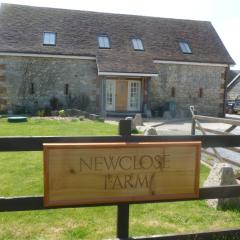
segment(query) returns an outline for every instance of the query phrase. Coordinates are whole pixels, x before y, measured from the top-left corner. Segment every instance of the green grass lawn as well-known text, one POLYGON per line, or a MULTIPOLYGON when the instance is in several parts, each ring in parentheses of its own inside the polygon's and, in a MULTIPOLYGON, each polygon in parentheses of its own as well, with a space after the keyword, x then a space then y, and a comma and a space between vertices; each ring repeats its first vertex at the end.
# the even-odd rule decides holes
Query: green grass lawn
MULTIPOLYGON (((47 239, 103 239, 115 237, 116 227, 116 207, 94 207, 92 208, 78 208, 37 211, 15 212, 0 213, 0 239, 36 239, 40 240, 47 239)), ((234 210, 215 210, 207 207, 204 201, 192 201, 186 202, 130 205, 130 232, 131 236, 151 235, 155 234, 176 233, 211 230, 240 227, 240 211, 234 210)), ((38 195, 43 193, 42 152, 0 152, 0 196, 38 195)), ((0 119, 0 136, 10 135, 14 136, 27 135, 90 135, 117 135, 117 126, 97 122, 87 121, 70 121, 38 120, 30 119, 28 123, 11 124, 6 122, 6 119, 0 119)), ((209 169, 202 165, 201 170, 201 184, 208 175, 209 169)))
POLYGON ((92 121, 84 120, 86 121, 73 120, 75 121, 67 120, 54 120, 50 119, 46 120, 37 118, 28 119, 28 122, 20 123, 8 123, 6 119, 2 118, 4 119, 0 119, 0 136, 67 136, 65 135, 72 136, 82 136, 87 135, 85 136, 100 135, 118 135, 118 129, 116 125, 104 124, 106 123, 96 121, 92 121))

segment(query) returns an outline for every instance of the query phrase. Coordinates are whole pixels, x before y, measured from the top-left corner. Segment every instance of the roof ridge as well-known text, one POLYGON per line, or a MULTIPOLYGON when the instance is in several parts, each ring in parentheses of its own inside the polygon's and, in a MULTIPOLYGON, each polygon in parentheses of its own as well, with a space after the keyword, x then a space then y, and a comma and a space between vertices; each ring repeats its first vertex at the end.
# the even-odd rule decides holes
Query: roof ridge
POLYGON ((114 15, 123 16, 135 17, 148 18, 158 19, 173 20, 177 21, 196 22, 200 22, 211 23, 211 21, 204 20, 186 19, 177 18, 163 17, 154 16, 144 15, 132 14, 116 13, 95 11, 83 10, 77 9, 59 8, 54 7, 36 6, 22 4, 18 4, 6 3, 2 2, 0 5, 11 6, 19 7, 36 8, 48 9, 53 10, 66 11, 83 12, 85 13, 100 14, 114 15))

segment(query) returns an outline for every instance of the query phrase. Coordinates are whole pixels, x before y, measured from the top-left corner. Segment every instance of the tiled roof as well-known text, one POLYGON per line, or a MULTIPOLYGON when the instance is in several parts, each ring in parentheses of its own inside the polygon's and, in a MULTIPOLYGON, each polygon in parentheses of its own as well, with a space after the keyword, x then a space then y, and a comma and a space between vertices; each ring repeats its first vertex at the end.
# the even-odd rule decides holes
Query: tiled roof
POLYGON ((227 51, 215 30, 210 22, 204 21, 184 20, 150 17, 130 15, 90 12, 85 11, 35 7, 10 4, 2 4, 0 11, 0 52, 36 53, 41 54, 55 54, 87 56, 97 56, 99 71, 111 71, 156 73, 151 60, 181 61, 185 61, 207 63, 215 63, 234 64, 233 60, 227 51), (56 46, 43 46, 42 41, 44 31, 50 31, 57 32, 57 42, 56 46), (111 49, 98 49, 97 34, 106 34, 110 37, 111 49), (131 38, 138 37, 143 40, 145 51, 134 51, 132 47, 131 38), (179 40, 186 40, 189 44, 192 50, 192 54, 183 54, 180 50, 178 43, 179 40))
POLYGON ((118 54, 113 54, 109 51, 101 52, 99 51, 97 55, 97 60, 98 72, 107 72, 128 73, 137 73, 152 74, 156 74, 158 73, 155 67, 151 57, 142 52, 134 52, 134 51, 130 53, 118 52, 118 54))

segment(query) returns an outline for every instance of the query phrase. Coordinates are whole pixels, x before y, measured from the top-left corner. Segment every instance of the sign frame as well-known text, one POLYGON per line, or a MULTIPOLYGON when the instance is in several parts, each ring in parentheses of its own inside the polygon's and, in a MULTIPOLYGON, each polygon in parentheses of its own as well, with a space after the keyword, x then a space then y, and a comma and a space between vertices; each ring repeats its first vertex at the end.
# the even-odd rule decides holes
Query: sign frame
POLYGON ((100 143, 43 143, 44 163, 44 207, 55 206, 69 206, 101 204, 127 203, 136 202, 147 202, 160 200, 189 199, 199 198, 199 186, 200 168, 200 164, 201 142, 197 141, 193 141, 189 142, 139 142, 135 143, 131 142, 100 143), (122 197, 113 197, 109 198, 99 197, 92 199, 85 200, 81 199, 71 201, 67 200, 61 200, 57 201, 50 200, 49 173, 50 175, 49 163, 50 159, 49 156, 49 152, 52 149, 92 149, 103 149, 134 148, 169 147, 175 147, 182 147, 187 146, 196 148, 195 160, 194 185, 194 191, 190 193, 165 194, 147 195, 140 196, 122 197))

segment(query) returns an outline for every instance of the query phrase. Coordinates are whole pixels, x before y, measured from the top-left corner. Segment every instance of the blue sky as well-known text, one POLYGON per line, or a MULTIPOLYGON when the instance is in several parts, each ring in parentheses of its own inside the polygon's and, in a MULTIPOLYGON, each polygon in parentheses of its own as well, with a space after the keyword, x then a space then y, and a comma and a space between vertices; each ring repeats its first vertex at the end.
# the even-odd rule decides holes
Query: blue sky
POLYGON ((75 9, 96 11, 118 13, 133 14, 163 17, 186 19, 193 19, 198 20, 211 21, 227 49, 237 64, 234 68, 236 69, 240 69, 240 0, 173 0, 1 0, 0 2, 4 2, 29 5, 40 6, 75 9))

